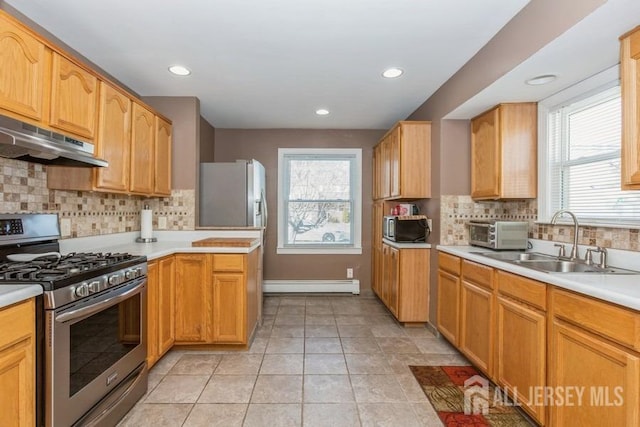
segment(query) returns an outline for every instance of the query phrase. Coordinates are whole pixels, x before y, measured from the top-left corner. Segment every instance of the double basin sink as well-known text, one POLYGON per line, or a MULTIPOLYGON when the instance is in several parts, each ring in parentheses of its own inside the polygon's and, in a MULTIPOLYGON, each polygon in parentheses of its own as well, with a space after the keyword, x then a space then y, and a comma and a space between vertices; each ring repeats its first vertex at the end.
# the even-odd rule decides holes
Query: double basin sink
POLYGON ((534 252, 504 251, 506 252, 473 252, 476 254, 484 256, 492 259, 504 261, 509 263, 536 270, 551 273, 584 273, 607 274, 640 274, 640 272, 616 267, 603 267, 593 264, 587 264, 578 260, 574 260, 560 259, 556 256, 534 252))

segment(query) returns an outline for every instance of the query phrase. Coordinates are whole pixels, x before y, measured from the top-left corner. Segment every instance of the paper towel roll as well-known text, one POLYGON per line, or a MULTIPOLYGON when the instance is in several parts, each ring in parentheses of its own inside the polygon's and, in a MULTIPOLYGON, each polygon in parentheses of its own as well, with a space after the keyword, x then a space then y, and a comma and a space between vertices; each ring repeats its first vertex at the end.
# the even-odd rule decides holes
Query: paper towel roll
POLYGON ((153 234, 152 221, 152 209, 143 209, 141 212, 141 232, 140 237, 143 239, 151 239, 153 234))

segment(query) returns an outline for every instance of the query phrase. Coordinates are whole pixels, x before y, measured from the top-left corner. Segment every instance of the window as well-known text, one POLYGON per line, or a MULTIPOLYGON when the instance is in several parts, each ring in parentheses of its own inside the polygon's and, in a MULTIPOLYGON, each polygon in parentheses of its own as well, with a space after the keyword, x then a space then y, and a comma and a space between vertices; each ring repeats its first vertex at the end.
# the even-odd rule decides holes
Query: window
POLYGON ((361 149, 279 149, 278 174, 278 253, 343 253, 361 254, 361 149))
POLYGON ((640 217, 640 191, 621 191, 620 186, 621 108, 620 86, 615 82, 547 109, 542 109, 541 119, 546 118, 546 132, 540 132, 547 137, 543 149, 547 156, 541 156, 541 160, 546 161, 546 174, 541 174, 541 202, 539 208, 540 221, 549 220, 553 213, 560 209, 567 209, 573 212, 582 223, 594 224, 621 225, 637 224, 640 217))

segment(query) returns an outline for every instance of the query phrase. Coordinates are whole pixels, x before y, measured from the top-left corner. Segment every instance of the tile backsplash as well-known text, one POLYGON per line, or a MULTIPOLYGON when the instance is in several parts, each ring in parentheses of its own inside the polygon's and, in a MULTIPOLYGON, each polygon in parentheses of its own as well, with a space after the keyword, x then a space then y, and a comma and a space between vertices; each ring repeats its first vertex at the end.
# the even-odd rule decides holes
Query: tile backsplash
MULTIPOLYGON (((537 200, 529 200, 502 202, 474 202, 470 196, 450 195, 442 195, 441 200, 441 221, 440 244, 447 245, 467 245, 469 240, 469 231, 466 225, 469 220, 476 219, 486 220, 495 219, 526 221, 530 222, 529 237, 537 239, 573 243, 573 227, 565 225, 536 224, 537 216, 537 200)), ((636 251, 640 251, 640 230, 636 229, 601 227, 589 226, 580 226, 578 244, 636 251)))
POLYGON ((136 231, 140 229, 140 211, 145 204, 149 204, 154 213, 153 217, 154 229, 171 230, 193 230, 195 226, 195 190, 173 190, 171 197, 149 199, 141 196, 132 196, 94 192, 51 190, 47 189, 46 167, 42 165, 4 158, 0 158, 0 192, 2 199, 0 206, 0 213, 58 213, 60 220, 62 238, 79 237, 136 231))

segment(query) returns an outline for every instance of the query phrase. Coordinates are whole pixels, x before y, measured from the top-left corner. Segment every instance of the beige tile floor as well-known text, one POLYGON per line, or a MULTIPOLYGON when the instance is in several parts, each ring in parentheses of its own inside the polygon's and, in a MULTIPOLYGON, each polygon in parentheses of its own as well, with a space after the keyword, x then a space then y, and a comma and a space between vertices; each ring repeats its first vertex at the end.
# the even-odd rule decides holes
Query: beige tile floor
POLYGON ((405 328, 399 325, 377 299, 357 296, 266 296, 264 303, 264 325, 260 327, 248 352, 223 352, 172 350, 150 371, 148 392, 122 421, 119 426, 185 426, 252 426, 333 426, 442 426, 436 414, 408 368, 409 364, 424 365, 469 364, 454 348, 424 328, 405 328))

